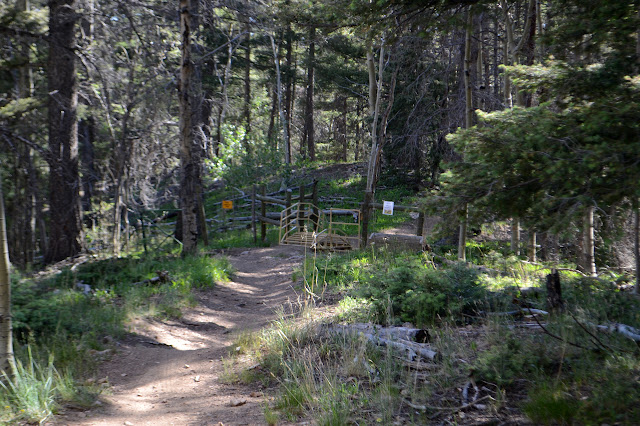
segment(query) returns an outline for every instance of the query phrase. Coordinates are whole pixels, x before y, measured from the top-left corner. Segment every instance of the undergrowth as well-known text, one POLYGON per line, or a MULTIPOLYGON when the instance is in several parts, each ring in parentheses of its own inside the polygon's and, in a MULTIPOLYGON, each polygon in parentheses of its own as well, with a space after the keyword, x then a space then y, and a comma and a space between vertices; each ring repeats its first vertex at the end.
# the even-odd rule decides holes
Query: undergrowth
POLYGON ((310 418, 316 424, 424 424, 429 419, 453 423, 466 423, 474 413, 503 421, 530 421, 536 424, 637 424, 640 420, 640 352, 636 343, 620 335, 602 333, 595 325, 618 322, 640 328, 640 301, 619 289, 615 276, 611 281, 581 277, 571 272, 561 274, 564 311, 532 319, 526 308, 546 309, 545 292, 539 288, 552 265, 530 265, 510 256, 494 245, 479 245, 477 263, 488 265, 489 273, 458 264, 439 263, 427 255, 370 249, 307 259, 305 280, 325 289, 327 300, 337 299, 332 316, 282 316, 259 335, 245 336, 239 340, 242 355, 258 361, 261 367, 237 374, 237 380, 248 382, 256 381, 278 388, 276 400, 265 407, 265 419, 269 424, 310 418), (432 346, 442 357, 425 371, 408 367, 402 357, 386 348, 375 347, 358 335, 345 336, 326 333, 325 322, 371 322, 387 325, 406 323, 429 329, 432 346), (475 410, 459 409, 463 404, 460 391, 468 382, 476 384, 484 396, 482 408, 475 410), (493 313, 520 311, 525 320, 493 313), (408 402, 424 409, 411 409, 408 402))
POLYGON ((125 334, 127 321, 133 317, 152 316, 163 318, 179 316, 181 309, 194 303, 193 290, 212 286, 229 278, 233 268, 225 257, 157 258, 133 258, 111 259, 87 262, 73 269, 64 269, 45 279, 37 280, 12 276, 12 307, 17 373, 12 379, 6 378, 0 392, 0 422, 43 422, 62 404, 71 403, 77 406, 90 406, 101 391, 100 387, 92 385, 100 378, 94 377, 97 363, 104 359, 114 341, 125 334), (164 282, 150 284, 145 281, 158 276, 166 276, 164 282))

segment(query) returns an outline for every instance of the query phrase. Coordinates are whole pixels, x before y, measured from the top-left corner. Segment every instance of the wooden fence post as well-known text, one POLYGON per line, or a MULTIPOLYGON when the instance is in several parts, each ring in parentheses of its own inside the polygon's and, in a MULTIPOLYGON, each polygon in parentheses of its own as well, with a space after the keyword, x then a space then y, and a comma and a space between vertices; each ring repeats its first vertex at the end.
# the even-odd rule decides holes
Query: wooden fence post
MULTIPOLYGON (((290 208, 292 204, 292 190, 288 188, 285 192, 285 214, 286 212, 288 216, 289 215, 291 214, 290 208)), ((285 219, 285 234, 287 234, 290 228, 289 227, 289 219, 287 216, 285 219)))
MULTIPOLYGON (((261 220, 261 239, 264 243, 266 240, 266 222, 265 222, 261 220)), ((261 215, 262 217, 266 217, 266 204, 264 200, 261 200, 261 215)), ((262 183, 261 188, 262 196, 266 198, 266 185, 262 183)))
POLYGON ((303 209, 304 209, 303 205, 305 201, 305 186, 302 184, 300 184, 299 191, 299 204, 297 216, 298 218, 298 229, 301 233, 303 231, 304 221, 304 214, 303 209))
POLYGON ((257 242, 257 238, 256 215, 256 211, 255 207, 256 199, 256 186, 255 183, 252 187, 251 200, 251 225, 254 243, 255 245, 257 242))

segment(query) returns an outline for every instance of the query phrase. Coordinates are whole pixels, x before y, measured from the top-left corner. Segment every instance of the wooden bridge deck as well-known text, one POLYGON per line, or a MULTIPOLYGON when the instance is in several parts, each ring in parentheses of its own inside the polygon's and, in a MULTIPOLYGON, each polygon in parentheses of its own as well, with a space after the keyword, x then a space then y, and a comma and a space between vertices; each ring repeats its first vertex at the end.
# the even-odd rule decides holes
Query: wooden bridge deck
POLYGON ((311 248, 315 244, 316 248, 320 250, 328 250, 337 251, 350 250, 358 247, 357 237, 351 237, 351 238, 340 235, 334 234, 329 235, 324 233, 316 234, 318 233, 302 231, 303 232, 295 232, 288 234, 281 240, 281 244, 305 246, 311 248))

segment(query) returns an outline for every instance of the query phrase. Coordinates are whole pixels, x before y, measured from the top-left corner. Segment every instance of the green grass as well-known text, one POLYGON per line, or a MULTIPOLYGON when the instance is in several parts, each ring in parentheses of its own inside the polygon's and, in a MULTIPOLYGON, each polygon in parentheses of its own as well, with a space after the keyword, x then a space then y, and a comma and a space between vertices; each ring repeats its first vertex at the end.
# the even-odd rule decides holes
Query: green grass
POLYGON ((640 418, 636 402, 640 396, 640 355, 636 344, 622 336, 602 334, 589 324, 619 322, 640 328, 640 301, 619 290, 615 280, 583 278, 572 272, 563 272, 561 280, 566 309, 565 313, 541 320, 554 337, 543 332, 514 328, 511 318, 483 319, 478 317, 476 311, 505 311, 519 308, 511 300, 545 309, 545 293, 523 296, 518 289, 530 286, 540 286, 553 265, 530 265, 508 254, 508 247, 492 242, 473 245, 475 262, 507 275, 479 273, 462 265, 437 265, 429 256, 370 249, 307 259, 307 280, 318 279, 327 292, 341 294, 332 321, 395 324, 407 321, 419 326, 427 326, 433 337, 433 346, 444 356, 436 373, 430 373, 427 384, 406 387, 413 379, 380 350, 346 339, 338 340, 325 337, 300 339, 291 336, 293 331, 281 327, 270 334, 272 343, 261 346, 260 357, 264 368, 281 381, 286 392, 271 410, 290 419, 311 415, 318 424, 373 423, 394 423, 403 397, 437 406, 442 403, 433 397, 461 387, 471 374, 478 384, 490 388, 495 407, 506 405, 525 414, 536 424, 636 424, 640 418), (485 331, 477 340, 470 342, 460 337, 459 327, 468 323, 485 331), (374 384, 364 363, 352 360, 363 360, 378 373, 374 384), (288 350, 271 351, 277 340, 288 350), (354 385, 359 396, 354 396, 345 384, 354 385), (368 414, 365 419, 357 414, 368 407, 368 414), (306 397, 292 398, 300 393, 306 397))
POLYGON ((84 263, 74 271, 66 269, 39 281, 12 276, 12 313, 18 374, 0 390, 0 420, 38 422, 49 417, 59 405, 71 402, 77 406, 90 406, 100 389, 79 385, 88 379, 94 380, 99 351, 107 349, 112 342, 125 334, 127 321, 138 316, 179 317, 181 309, 194 303, 193 290, 210 287, 229 278, 233 271, 228 259, 221 257, 190 257, 182 258, 169 256, 153 258, 129 258, 98 260, 84 263), (154 285, 136 284, 163 273, 168 273, 169 280, 154 285), (85 294, 76 286, 78 282, 89 285, 92 291, 85 294))

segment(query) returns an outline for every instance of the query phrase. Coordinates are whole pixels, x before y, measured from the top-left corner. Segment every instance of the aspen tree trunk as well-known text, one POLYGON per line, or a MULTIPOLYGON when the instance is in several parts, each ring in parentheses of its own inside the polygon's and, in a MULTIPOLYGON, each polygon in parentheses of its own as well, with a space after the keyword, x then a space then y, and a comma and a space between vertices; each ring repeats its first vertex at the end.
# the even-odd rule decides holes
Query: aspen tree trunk
POLYGON ((530 262, 536 262, 537 260, 537 235, 535 231, 531 229, 529 230, 528 253, 528 257, 530 262))
POLYGON ((384 40, 381 44, 378 71, 378 76, 376 80, 376 72, 372 41, 370 38, 368 41, 369 45, 367 51, 367 65, 369 80, 369 113, 372 118, 371 133, 371 150, 368 165, 366 186, 362 214, 362 233, 361 237, 362 247, 367 245, 368 229, 371 211, 371 204, 374 200, 375 182, 378 154, 378 122, 381 99, 384 59, 384 40))
MULTIPOLYGON (((465 95, 465 128, 469 129, 472 125, 473 115, 473 110, 471 81, 471 43, 473 20, 471 9, 467 10, 467 18, 465 34, 464 67, 463 75, 465 95)), ((458 252, 458 260, 462 261, 466 261, 466 247, 467 233, 468 211, 468 205, 465 204, 461 210, 461 219, 459 227, 458 252)))
POLYGON ((276 47, 275 41, 272 35, 269 35, 272 47, 276 72, 276 90, 278 110, 280 116, 283 134, 283 141, 285 152, 285 164, 290 166, 291 161, 289 137, 287 120, 285 111, 283 105, 282 86, 280 64, 278 50, 276 47))
POLYGON ((583 243, 584 251, 584 266, 586 274, 593 277, 597 276, 595 260, 595 244, 594 221, 595 206, 589 206, 585 212, 584 221, 584 239, 583 243))
POLYGON ((12 342, 11 294, 10 277, 10 266, 8 250, 7 238, 4 203, 2 189, 0 184, 0 372, 5 372, 10 378, 15 374, 15 369, 12 342))

